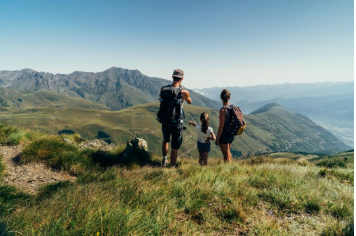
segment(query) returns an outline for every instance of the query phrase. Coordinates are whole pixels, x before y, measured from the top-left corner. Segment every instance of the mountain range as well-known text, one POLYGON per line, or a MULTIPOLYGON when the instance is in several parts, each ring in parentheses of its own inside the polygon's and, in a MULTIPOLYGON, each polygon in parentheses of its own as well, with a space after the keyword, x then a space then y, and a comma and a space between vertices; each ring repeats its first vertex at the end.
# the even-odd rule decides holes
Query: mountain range
MULTIPOLYGON (((320 125, 327 129, 341 139, 350 146, 354 146, 354 81, 350 82, 335 82, 315 83, 293 84, 262 85, 246 87, 226 87, 231 93, 231 102, 240 107, 244 113, 249 113, 262 106, 271 103, 277 103, 293 111, 307 116, 320 125)), ((213 87, 215 88, 196 89, 196 91, 214 100, 220 101, 219 95, 223 87, 213 87)))
MULTIPOLYGON (((39 72, 29 69, 25 69, 17 71, 0 71, 0 86, 16 90, 31 91, 49 90, 57 93, 64 94, 74 97, 79 97, 101 103, 113 110, 118 110, 140 104, 158 101, 158 95, 161 87, 171 83, 171 81, 154 77, 147 77, 137 70, 130 70, 114 67, 104 71, 96 73, 88 72, 81 72, 77 71, 70 74, 55 74, 43 72, 39 72)), ((217 108, 219 103, 188 89, 191 95, 194 105, 217 108)))
MULTIPOLYGON (((124 143, 134 137, 142 137, 147 140, 152 152, 159 155, 162 141, 160 125, 156 120, 156 115, 158 108, 157 98, 160 87, 170 83, 170 81, 146 76, 137 71, 128 70, 119 68, 112 68, 100 73, 77 72, 67 75, 38 72, 28 69, 17 71, 0 71, 0 119, 10 124, 54 134, 61 133, 79 133, 82 137, 90 139, 97 138, 102 139, 108 142, 124 143)), ((243 108, 251 114, 244 115, 248 124, 248 128, 242 136, 238 136, 232 147, 232 153, 236 157, 250 153, 261 153, 282 151, 330 154, 351 149, 330 132, 319 126, 306 116, 290 110, 276 103, 280 103, 288 107, 292 104, 313 104, 313 107, 322 107, 322 101, 337 103, 338 99, 331 96, 327 98, 320 97, 320 103, 314 103, 306 98, 296 98, 298 102, 287 99, 270 100, 266 105, 264 100, 252 103, 245 101, 239 101, 239 105, 247 104, 243 108)), ((218 109, 220 102, 207 98, 203 95, 190 90, 194 105, 184 105, 186 121, 191 120, 198 121, 201 113, 207 111, 210 115, 210 124, 216 132, 218 127, 218 109)), ((187 129, 184 133, 184 143, 182 147, 181 156, 190 156, 196 152, 195 129, 186 124, 187 129)), ((211 155, 220 156, 219 148, 213 144, 211 155)), ((350 100, 350 96, 344 95, 343 99, 350 100)), ((344 108, 340 105, 340 111, 344 108)))
POLYGON ((265 101, 278 98, 283 99, 290 99, 306 97, 321 97, 337 95, 354 94, 354 82, 352 81, 350 82, 330 82, 308 83, 290 83, 270 85, 261 85, 242 87, 235 86, 227 87, 222 87, 204 88, 194 89, 194 91, 198 92, 211 99, 216 100, 220 100, 220 92, 225 88, 229 90, 232 94, 231 101, 233 103, 237 103, 243 100, 256 101, 265 101))

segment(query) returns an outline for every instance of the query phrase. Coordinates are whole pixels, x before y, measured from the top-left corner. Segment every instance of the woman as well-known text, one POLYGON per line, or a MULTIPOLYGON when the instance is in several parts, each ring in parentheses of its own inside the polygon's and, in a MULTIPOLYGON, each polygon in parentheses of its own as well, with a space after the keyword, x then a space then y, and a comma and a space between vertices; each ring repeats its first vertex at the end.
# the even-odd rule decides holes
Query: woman
POLYGON ((220 148, 223 154, 225 163, 226 162, 231 162, 232 159, 230 151, 231 144, 233 141, 235 137, 228 134, 226 130, 226 124, 228 124, 230 120, 232 110, 230 108, 230 104, 229 102, 231 94, 228 90, 224 89, 221 93, 220 97, 222 101, 223 105, 224 106, 220 109, 219 118, 219 124, 218 133, 216 141, 216 143, 220 148))

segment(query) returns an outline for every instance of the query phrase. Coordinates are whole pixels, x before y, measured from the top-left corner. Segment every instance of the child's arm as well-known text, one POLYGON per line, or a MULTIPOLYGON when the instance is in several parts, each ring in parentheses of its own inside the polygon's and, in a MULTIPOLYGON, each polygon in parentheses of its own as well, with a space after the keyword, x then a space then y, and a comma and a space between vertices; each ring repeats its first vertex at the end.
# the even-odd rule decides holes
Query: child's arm
POLYGON ((208 137, 212 140, 216 140, 216 136, 215 136, 214 132, 211 132, 211 137, 208 137))
POLYGON ((193 125, 194 127, 198 124, 195 122, 193 122, 189 120, 189 125, 193 125))
POLYGON ((212 140, 216 140, 216 136, 215 136, 214 132, 209 133, 211 134, 211 136, 207 138, 205 142, 208 143, 212 140))

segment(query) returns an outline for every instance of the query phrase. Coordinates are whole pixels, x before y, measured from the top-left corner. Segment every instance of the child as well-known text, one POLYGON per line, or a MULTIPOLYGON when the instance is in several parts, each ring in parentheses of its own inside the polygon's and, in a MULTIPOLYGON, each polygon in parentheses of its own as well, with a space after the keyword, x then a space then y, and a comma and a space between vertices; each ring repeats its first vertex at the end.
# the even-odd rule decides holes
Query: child
POLYGON ((195 122, 189 121, 189 125, 192 125, 196 127, 197 135, 197 146, 199 153, 199 164, 202 165, 207 165, 208 153, 209 155, 210 149, 210 140, 216 140, 216 137, 211 127, 209 127, 209 116, 207 113, 203 112, 200 117, 201 125, 200 125, 195 122))

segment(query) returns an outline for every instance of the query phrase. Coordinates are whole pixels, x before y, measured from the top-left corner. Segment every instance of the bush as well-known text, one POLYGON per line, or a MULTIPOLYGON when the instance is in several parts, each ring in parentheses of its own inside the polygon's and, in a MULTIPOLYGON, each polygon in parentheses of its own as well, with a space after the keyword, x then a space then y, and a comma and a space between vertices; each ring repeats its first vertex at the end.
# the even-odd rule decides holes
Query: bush
POLYGON ((69 181, 60 181, 62 182, 53 183, 45 185, 41 187, 40 188, 37 197, 38 200, 42 200, 45 198, 47 198, 54 194, 56 192, 60 190, 71 186, 73 184, 69 181))
POLYGON ((85 154, 88 154, 78 149, 76 146, 63 142, 61 138, 57 136, 46 136, 34 141, 24 148, 20 161, 21 163, 38 162, 43 163, 53 169, 70 171, 74 174, 79 174, 74 172, 80 171, 80 170, 73 171, 72 167, 76 164, 80 164, 82 168, 89 167, 93 167, 92 160, 85 154))
POLYGON ((60 136, 44 136, 37 139, 24 148, 23 152, 20 158, 21 163, 37 162, 46 164, 49 167, 58 170, 64 170, 76 175, 84 174, 85 170, 98 170, 102 168, 107 168, 113 165, 119 165, 132 166, 137 165, 141 166, 148 165, 159 165, 159 163, 152 160, 151 154, 140 150, 134 151, 130 157, 126 158, 122 158, 122 147, 119 147, 116 151, 111 152, 89 149, 79 149, 77 146, 64 142, 60 136))
POLYGON ((348 172, 350 173, 338 171, 333 169, 334 170, 329 170, 325 168, 323 169, 321 169, 318 174, 319 176, 324 178, 325 177, 333 177, 341 181, 341 182, 348 183, 353 185, 354 181, 354 177, 353 172, 348 172))
POLYGON ((19 132, 15 132, 10 135, 9 136, 6 142, 7 145, 17 145, 24 139, 26 132, 22 131, 17 131, 19 132))
POLYGON ((353 236, 354 234, 354 223, 353 221, 349 223, 344 227, 340 222, 339 222, 329 225, 322 231, 321 236, 353 236))
POLYGON ((321 200, 315 197, 311 197, 313 198, 308 199, 304 206, 306 211, 306 212, 311 213, 316 213, 320 212, 321 208, 320 201, 321 200))
POLYGON ((238 222, 243 223, 245 222, 246 218, 245 214, 242 208, 241 207, 237 207, 233 205, 233 206, 230 207, 221 211, 221 212, 219 215, 222 220, 227 222, 231 224, 234 223, 238 222))
POLYGON ((353 215, 353 213, 349 207, 344 204, 340 204, 342 205, 335 205, 331 207, 330 206, 329 212, 335 217, 341 219, 345 219, 353 215))
POLYGON ((20 206, 31 200, 31 196, 20 191, 15 188, 15 187, 7 185, 0 185, 0 216, 1 216, 5 213, 9 213, 16 209, 16 206, 20 206))
POLYGON ((322 160, 316 163, 317 166, 321 166, 329 168, 337 168, 335 167, 345 168, 347 167, 345 162, 339 159, 324 159, 326 160, 322 160))
POLYGON ((17 145, 21 140, 21 134, 22 132, 18 129, 14 127, 4 125, 0 125, 0 144, 11 145, 17 145))

